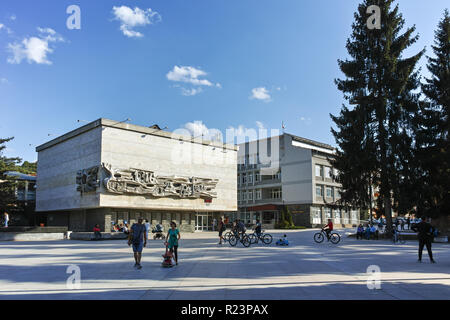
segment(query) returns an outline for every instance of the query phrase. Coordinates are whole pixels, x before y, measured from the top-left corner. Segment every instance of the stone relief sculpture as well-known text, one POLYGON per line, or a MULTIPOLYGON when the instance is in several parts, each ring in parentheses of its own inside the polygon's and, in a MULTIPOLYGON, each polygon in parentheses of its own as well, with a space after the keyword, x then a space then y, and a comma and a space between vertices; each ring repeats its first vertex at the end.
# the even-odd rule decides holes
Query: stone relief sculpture
POLYGON ((147 195, 155 197, 165 197, 188 198, 194 199, 199 198, 207 198, 205 199, 217 198, 217 194, 214 190, 218 182, 218 179, 212 179, 193 177, 169 176, 156 176, 154 172, 145 170, 132 168, 128 169, 115 169, 109 164, 103 163, 102 166, 108 177, 103 180, 104 187, 110 192, 118 194, 128 194, 147 195))
POLYGON ((82 193, 92 192, 97 190, 96 189, 100 186, 99 175, 99 166, 95 166, 90 168, 81 170, 77 172, 76 181, 77 187, 77 191, 79 191, 82 193))

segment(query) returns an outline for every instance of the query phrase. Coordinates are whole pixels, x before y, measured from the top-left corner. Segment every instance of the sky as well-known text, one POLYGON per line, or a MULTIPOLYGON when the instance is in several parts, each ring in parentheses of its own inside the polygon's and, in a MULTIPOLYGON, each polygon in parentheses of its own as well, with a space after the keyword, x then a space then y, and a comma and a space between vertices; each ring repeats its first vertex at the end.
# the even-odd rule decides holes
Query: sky
MULTIPOLYGON (((338 114, 344 101, 333 80, 344 76, 338 69, 337 60, 347 58, 345 44, 351 33, 354 13, 362 0, 158 0, 0 0, 0 138, 15 137, 7 146, 5 156, 18 156, 27 161, 37 161, 35 147, 101 117, 119 121, 130 119, 130 123, 146 126, 157 124, 172 132, 184 128, 194 135, 219 131, 223 133, 230 128, 238 130, 263 128, 281 130, 284 123, 285 132, 336 146, 330 130, 332 123, 329 114, 338 114), (69 10, 72 5, 78 6, 80 20, 76 19, 77 11, 69 10)), ((415 24, 421 39, 405 53, 411 55, 426 47, 426 54, 430 56, 436 28, 445 8, 450 8, 448 0, 398 0, 398 4, 408 27, 415 24)), ((422 74, 426 75, 426 59, 421 59, 422 74)))

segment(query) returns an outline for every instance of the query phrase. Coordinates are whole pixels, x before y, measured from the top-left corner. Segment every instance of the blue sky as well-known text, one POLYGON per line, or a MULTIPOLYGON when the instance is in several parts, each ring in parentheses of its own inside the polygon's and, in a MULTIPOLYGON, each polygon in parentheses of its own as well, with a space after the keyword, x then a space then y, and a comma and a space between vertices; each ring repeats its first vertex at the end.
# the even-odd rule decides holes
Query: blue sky
MULTIPOLYGON (((219 129, 223 132, 230 127, 280 129, 283 120, 287 132, 334 145, 334 139, 330 133, 331 121, 328 113, 337 114, 344 100, 332 81, 341 76, 336 60, 346 58, 345 43, 350 34, 353 15, 360 1, 302 0, 121 0, 33 0, 1 0, 0 5, 0 109, 2 116, 0 123, 0 137, 15 137, 14 141, 8 144, 7 156, 19 156, 28 161, 36 161, 35 147, 55 137, 83 125, 76 120, 92 121, 101 117, 117 120, 132 119, 131 123, 147 126, 156 123, 172 131, 181 128, 219 129), (66 8, 77 4, 81 10, 81 30, 68 30, 66 8)), ((408 52, 415 53, 426 46, 429 55, 435 28, 449 2, 444 0, 398 1, 407 26, 416 25, 421 40, 408 52)))

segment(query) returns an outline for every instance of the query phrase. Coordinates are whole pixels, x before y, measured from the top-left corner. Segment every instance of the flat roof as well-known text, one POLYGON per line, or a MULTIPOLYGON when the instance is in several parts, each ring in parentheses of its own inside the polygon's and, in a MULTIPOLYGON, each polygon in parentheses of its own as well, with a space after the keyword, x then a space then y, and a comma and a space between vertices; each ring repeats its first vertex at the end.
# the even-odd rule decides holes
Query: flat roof
POLYGON ((237 146, 216 141, 204 140, 174 133, 149 127, 141 126, 127 123, 123 121, 117 121, 101 118, 81 127, 71 131, 48 142, 36 147, 36 152, 39 152, 77 136, 98 127, 110 127, 151 135, 177 140, 200 144, 210 146, 219 147, 230 150, 237 151, 239 146, 237 146))
POLYGON ((330 145, 316 141, 308 139, 291 134, 287 133, 283 133, 282 135, 273 136, 271 137, 267 137, 260 139, 245 142, 238 144, 241 145, 245 145, 250 143, 254 143, 258 141, 261 141, 269 139, 279 138, 285 135, 289 136, 295 141, 296 141, 318 147, 328 149, 331 151, 335 151, 333 150, 337 149, 330 145))

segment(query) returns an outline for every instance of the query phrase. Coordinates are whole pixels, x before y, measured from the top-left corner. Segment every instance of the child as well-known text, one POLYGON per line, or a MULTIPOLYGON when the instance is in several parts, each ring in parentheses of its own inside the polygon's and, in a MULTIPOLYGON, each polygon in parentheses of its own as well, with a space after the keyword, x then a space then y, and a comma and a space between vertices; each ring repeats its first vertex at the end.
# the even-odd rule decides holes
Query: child
POLYGON ((164 259, 162 263, 162 267, 172 267, 174 266, 173 259, 173 255, 171 251, 169 251, 167 245, 166 248, 166 252, 162 256, 164 259))
POLYGON ((276 243, 276 245, 284 246, 288 246, 289 244, 286 233, 283 237, 284 238, 280 238, 276 243))

